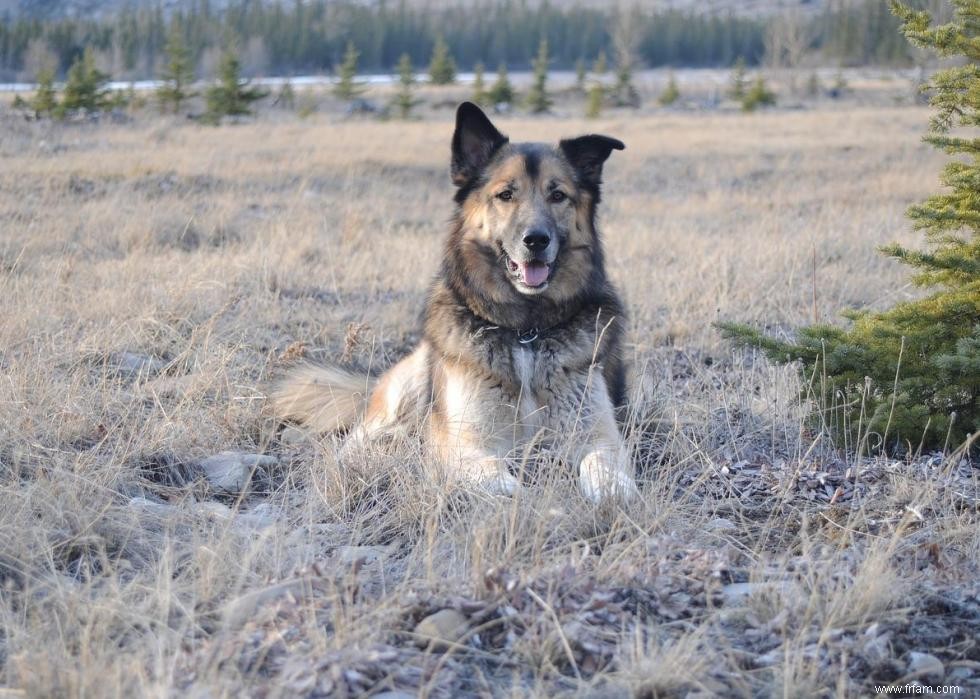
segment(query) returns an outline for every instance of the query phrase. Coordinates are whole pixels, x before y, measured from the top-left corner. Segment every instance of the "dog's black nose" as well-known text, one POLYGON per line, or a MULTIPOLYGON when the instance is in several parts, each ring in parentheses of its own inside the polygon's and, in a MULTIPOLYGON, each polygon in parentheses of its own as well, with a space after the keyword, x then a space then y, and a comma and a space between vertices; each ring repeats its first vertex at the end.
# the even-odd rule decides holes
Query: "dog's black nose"
POLYGON ((550 236, 545 232, 538 230, 531 230, 524 235, 523 240, 526 247, 532 251, 536 252, 545 249, 548 245, 550 241, 550 236))

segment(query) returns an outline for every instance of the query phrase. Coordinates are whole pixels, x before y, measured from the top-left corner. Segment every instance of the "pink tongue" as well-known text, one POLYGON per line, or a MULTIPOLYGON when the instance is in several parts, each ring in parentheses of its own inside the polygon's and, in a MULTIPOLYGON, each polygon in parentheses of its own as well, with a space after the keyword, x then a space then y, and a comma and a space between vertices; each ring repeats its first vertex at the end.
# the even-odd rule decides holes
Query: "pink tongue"
POLYGON ((547 280, 549 272, 549 266, 540 262, 530 262, 528 263, 521 263, 521 270, 523 283, 530 287, 536 287, 541 285, 547 280))

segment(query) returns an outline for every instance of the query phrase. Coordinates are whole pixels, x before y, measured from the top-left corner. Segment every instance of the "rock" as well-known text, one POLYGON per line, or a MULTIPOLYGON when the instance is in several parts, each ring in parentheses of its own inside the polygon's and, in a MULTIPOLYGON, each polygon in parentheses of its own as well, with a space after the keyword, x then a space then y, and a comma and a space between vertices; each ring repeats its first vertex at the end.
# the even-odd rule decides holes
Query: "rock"
POLYGON ((909 676, 916 678, 921 678, 934 684, 942 681, 945 675, 945 668, 942 662, 933 654, 911 651, 908 655, 907 672, 909 676))
POLYGON ((163 519, 173 516, 175 509, 173 506, 141 496, 137 496, 130 499, 128 503, 129 507, 140 515, 155 517, 163 519))
POLYGON ((443 609, 424 618, 417 624, 414 630, 418 637, 417 642, 422 648, 427 646, 435 650, 445 649, 450 644, 458 642, 467 632, 468 624, 466 617, 458 611, 453 609, 443 609))
POLYGON ((256 615, 262 607, 266 606, 288 595, 298 596, 303 595, 310 585, 310 581, 301 579, 282 582, 257 590, 245 594, 228 602, 221 613, 225 624, 231 629, 236 629, 244 625, 256 615))
POLYGON ((272 506, 268 503, 260 503, 249 510, 239 513, 236 518, 236 522, 256 530, 264 529, 274 525, 278 518, 272 506))
POLYGON ((282 430, 279 436, 280 443, 287 446, 301 446, 312 440, 309 432, 295 426, 288 426, 282 430))
POLYGON ((229 451, 225 451, 202 460, 199 465, 211 486, 216 490, 230 494, 237 494, 246 489, 254 473, 263 467, 276 465, 277 461, 275 457, 263 455, 229 451))
POLYGON ((733 531, 737 529, 736 524, 725 518, 717 518, 710 521, 705 525, 707 530, 712 531, 733 531))
POLYGON ((784 660, 785 656, 785 651, 783 647, 778 647, 764 654, 757 656, 753 659, 753 664, 757 667, 769 667, 777 664, 784 660))
POLYGON ((206 501, 195 503, 193 507, 194 512, 209 519, 223 521, 230 520, 233 515, 232 510, 224 504, 215 501, 207 500, 206 501))
POLYGON ((334 558, 339 563, 347 565, 351 565, 359 562, 363 564, 373 562, 385 556, 387 552, 385 547, 377 546, 340 546, 334 553, 334 558))
POLYGON ((867 661, 874 666, 879 665, 888 659, 891 655, 891 650, 890 646, 891 636, 891 632, 886 632, 870 638, 863 644, 863 651, 867 661))
POLYGON ((947 673, 945 680, 948 684, 959 685, 971 679, 975 675, 974 670, 968 667, 955 667, 947 673))
POLYGON ((416 699, 418 695, 396 689, 395 691, 387 691, 372 695, 372 699, 416 699))
POLYGON ((751 596, 773 590, 773 583, 746 582, 748 583, 732 583, 727 585, 722 588, 722 592, 724 603, 729 605, 743 603, 751 596))
POLYGON ((129 352, 121 352, 113 355, 112 362, 116 370, 120 374, 130 378, 151 377, 159 373, 166 367, 167 363, 161 359, 155 357, 129 352))

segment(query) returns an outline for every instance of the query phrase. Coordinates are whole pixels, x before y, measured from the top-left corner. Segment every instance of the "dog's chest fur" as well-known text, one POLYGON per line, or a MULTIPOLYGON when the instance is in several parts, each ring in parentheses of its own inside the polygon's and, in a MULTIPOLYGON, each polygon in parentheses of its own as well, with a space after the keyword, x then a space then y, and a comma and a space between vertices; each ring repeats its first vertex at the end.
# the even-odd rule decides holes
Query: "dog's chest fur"
POLYGON ((519 441, 527 440, 541 429, 558 430, 582 409, 591 374, 596 371, 605 372, 608 365, 620 370, 618 351, 621 312, 614 294, 593 303, 583 304, 561 322, 551 327, 537 329, 537 337, 529 342, 529 332, 497 326, 475 315, 449 295, 436 292, 431 296, 426 321, 426 338, 433 350, 432 362, 434 410, 445 412, 447 418, 494 424, 496 428, 512 426, 519 441))

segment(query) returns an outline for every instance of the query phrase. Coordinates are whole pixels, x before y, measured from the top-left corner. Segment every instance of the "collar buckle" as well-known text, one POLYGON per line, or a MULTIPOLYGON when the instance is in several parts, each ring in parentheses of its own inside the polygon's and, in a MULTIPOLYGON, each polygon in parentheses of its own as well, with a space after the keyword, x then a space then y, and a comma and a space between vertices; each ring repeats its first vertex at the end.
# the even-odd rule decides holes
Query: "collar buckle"
POLYGON ((533 328, 518 334, 518 342, 523 345, 527 345, 532 343, 539 338, 539 333, 537 328, 533 328))

